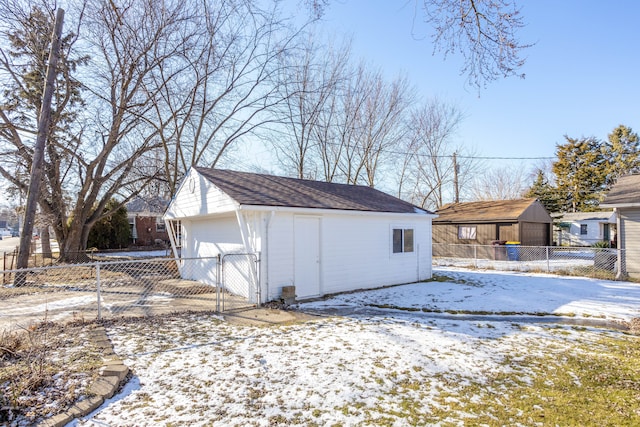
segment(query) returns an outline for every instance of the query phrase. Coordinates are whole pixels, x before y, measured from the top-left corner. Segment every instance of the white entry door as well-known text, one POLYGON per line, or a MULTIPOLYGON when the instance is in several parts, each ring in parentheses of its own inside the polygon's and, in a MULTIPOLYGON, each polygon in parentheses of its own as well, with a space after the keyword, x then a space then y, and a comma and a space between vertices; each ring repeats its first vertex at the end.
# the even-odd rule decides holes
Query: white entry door
POLYGON ((298 299, 314 297, 320 295, 320 218, 299 216, 294 219, 294 235, 295 280, 296 294, 298 299))

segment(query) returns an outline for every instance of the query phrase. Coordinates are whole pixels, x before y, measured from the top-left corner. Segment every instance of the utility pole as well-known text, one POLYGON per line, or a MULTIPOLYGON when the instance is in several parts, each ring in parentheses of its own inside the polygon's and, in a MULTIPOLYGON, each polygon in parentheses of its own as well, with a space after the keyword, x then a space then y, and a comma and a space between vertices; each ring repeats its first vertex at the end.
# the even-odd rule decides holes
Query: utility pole
MULTIPOLYGON (((58 62, 64 14, 64 9, 58 8, 55 19, 44 87, 41 111, 38 120, 38 131, 33 154, 26 208, 19 249, 17 263, 17 269, 27 268, 28 264, 31 240, 43 174, 43 169, 45 145, 48 135, 51 113, 51 102, 55 83, 57 62, 58 62)), ((26 274, 16 274, 15 286, 20 286, 25 284, 26 274)))
POLYGON ((454 201, 455 203, 459 203, 459 188, 458 173, 457 154, 455 151, 452 156, 453 163, 454 181, 454 201))

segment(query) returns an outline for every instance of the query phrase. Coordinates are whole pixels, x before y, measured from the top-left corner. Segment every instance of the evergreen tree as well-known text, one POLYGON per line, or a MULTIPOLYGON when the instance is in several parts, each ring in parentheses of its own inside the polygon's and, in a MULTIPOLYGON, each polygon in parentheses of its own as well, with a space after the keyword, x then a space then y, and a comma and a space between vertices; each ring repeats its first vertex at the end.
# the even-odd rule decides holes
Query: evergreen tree
POLYGON ((100 249, 117 249, 129 246, 131 234, 128 220, 126 206, 117 207, 121 204, 114 199, 111 199, 104 209, 104 213, 112 212, 101 219, 94 224, 89 233, 88 242, 88 247, 94 247, 100 249))
POLYGON ((536 198, 544 205, 548 212, 552 213, 555 212, 560 212, 562 203, 558 198, 556 188, 551 184, 549 182, 542 169, 537 169, 536 178, 532 186, 527 191, 524 196, 528 198, 536 198))
POLYGON ((565 136, 567 143, 562 145, 557 145, 556 153, 557 159, 553 164, 553 171, 556 177, 556 185, 558 198, 561 212, 582 212, 593 211, 597 209, 600 199, 607 187, 607 174, 609 166, 609 162, 605 153, 606 149, 601 141, 593 137, 576 139, 565 136))
POLYGON ((640 147, 640 140, 637 133, 634 133, 632 129, 623 125, 619 125, 608 136, 608 142, 604 143, 605 153, 608 159, 607 182, 607 187, 610 188, 619 177, 631 173, 635 173, 640 171, 640 157, 638 151, 640 147))

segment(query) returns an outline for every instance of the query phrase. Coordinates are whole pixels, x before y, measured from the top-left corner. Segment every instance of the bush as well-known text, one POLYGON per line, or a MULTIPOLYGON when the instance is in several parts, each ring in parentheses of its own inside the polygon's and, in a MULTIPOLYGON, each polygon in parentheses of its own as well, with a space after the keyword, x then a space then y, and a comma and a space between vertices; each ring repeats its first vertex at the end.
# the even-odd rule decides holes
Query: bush
POLYGON ((110 213, 94 224, 89 234, 87 246, 102 249, 117 249, 129 246, 131 236, 126 207, 122 206, 118 208, 119 202, 112 199, 104 209, 104 213, 110 213))

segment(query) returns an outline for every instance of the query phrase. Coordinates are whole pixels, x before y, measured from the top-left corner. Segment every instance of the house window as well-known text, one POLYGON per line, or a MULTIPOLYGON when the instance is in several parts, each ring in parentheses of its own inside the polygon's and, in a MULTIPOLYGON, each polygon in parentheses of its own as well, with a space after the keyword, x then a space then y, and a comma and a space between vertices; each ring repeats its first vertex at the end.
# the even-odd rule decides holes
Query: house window
POLYGON ((394 228, 392 236, 393 242, 393 253, 399 253, 414 252, 414 229, 404 229, 394 228))
POLYGON ((137 238, 138 237, 137 233, 136 222, 136 217, 134 216, 129 216, 128 219, 130 231, 130 235, 134 242, 137 238))
POLYGON ((580 234, 583 235, 587 235, 587 224, 581 224, 580 227, 580 234))
POLYGON ((458 239, 463 240, 476 240, 477 234, 477 230, 476 226, 458 226, 458 239))
POLYGON ((166 226, 164 222, 161 217, 157 217, 155 218, 156 224, 156 232, 165 232, 166 230, 166 226))

